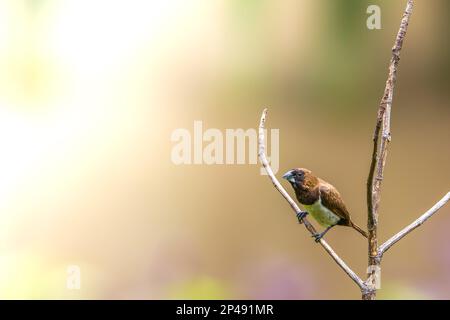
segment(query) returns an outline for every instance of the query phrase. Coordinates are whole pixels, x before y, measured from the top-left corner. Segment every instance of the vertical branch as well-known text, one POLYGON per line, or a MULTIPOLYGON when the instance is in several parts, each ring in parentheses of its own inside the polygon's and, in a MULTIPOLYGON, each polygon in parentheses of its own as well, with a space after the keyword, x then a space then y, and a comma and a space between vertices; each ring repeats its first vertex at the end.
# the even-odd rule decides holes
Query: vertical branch
POLYGON ((368 224, 368 229, 369 235, 368 240, 369 270, 372 270, 367 281, 367 285, 372 287, 371 291, 363 295, 363 299, 375 299, 376 295, 376 290, 374 285, 377 281, 378 276, 375 271, 380 265, 380 260, 377 231, 378 227, 378 212, 381 195, 381 185, 383 178, 387 155, 388 144, 391 140, 390 123, 390 117, 392 105, 393 95, 397 74, 397 70, 400 58, 400 54, 412 11, 413 5, 413 0, 408 0, 406 7, 394 45, 392 49, 392 57, 390 61, 388 78, 386 82, 384 93, 379 106, 373 140, 373 148, 372 157, 367 184, 368 224))

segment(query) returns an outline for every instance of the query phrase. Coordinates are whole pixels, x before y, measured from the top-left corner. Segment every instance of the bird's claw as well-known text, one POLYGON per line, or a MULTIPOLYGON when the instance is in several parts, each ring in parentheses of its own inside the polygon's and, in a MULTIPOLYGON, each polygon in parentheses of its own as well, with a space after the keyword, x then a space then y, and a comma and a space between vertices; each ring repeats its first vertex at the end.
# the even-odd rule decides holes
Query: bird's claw
POLYGON ((324 234, 318 233, 314 234, 312 236, 315 240, 316 244, 317 243, 322 239, 323 235, 324 234))
POLYGON ((298 222, 301 224, 303 223, 303 218, 305 218, 308 213, 309 212, 303 211, 301 211, 295 215, 297 215, 298 222))

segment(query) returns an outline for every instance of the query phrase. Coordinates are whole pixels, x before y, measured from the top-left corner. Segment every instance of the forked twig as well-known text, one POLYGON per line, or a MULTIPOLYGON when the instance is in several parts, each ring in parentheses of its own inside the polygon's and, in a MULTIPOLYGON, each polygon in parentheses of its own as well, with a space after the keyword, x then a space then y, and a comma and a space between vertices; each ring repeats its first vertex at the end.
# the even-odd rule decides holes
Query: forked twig
MULTIPOLYGON (((392 51, 392 56, 389 66, 389 73, 383 96, 379 105, 375 130, 373 138, 373 150, 367 185, 368 227, 368 254, 369 260, 368 277, 366 281, 362 281, 334 251, 328 243, 322 238, 319 242, 325 250, 344 271, 360 288, 363 300, 372 300, 376 298, 377 284, 380 276, 379 271, 383 254, 399 241, 430 218, 450 200, 450 192, 420 217, 393 236, 382 245, 378 247, 378 211, 381 194, 381 183, 383 179, 386 162, 388 145, 391 140, 390 119, 393 96, 401 50, 408 26, 413 6, 413 0, 408 1, 392 51)), ((265 138, 264 133, 267 110, 265 108, 260 119, 258 145, 258 155, 270 179, 275 187, 288 202, 298 217, 302 212, 276 178, 270 166, 265 153, 265 138)), ((307 219, 303 217, 303 222, 306 228, 312 235, 316 235, 316 230, 307 219)))

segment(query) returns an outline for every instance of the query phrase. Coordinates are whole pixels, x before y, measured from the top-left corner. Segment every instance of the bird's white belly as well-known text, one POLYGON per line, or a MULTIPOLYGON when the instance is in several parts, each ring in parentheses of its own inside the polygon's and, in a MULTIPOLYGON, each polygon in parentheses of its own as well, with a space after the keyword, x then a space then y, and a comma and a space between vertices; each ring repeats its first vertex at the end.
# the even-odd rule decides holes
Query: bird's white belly
POLYGON ((311 205, 303 205, 306 211, 313 216, 316 221, 322 226, 326 227, 334 225, 340 220, 340 218, 330 210, 324 206, 322 204, 320 199, 311 205))

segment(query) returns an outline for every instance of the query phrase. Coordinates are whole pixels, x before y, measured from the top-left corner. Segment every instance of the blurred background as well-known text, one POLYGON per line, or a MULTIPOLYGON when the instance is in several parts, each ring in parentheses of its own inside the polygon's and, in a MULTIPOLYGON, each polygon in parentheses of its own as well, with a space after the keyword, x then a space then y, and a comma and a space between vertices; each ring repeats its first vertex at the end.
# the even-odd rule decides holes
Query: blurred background
MULTIPOLYGON (((299 0, 150 1, 0 0, 0 298, 87 299, 360 299, 359 290, 297 223, 295 216, 256 165, 175 165, 171 159, 171 132, 182 127, 193 133, 193 121, 201 120, 205 129, 256 128, 264 105, 270 108, 267 127, 280 129, 280 175, 294 167, 306 167, 335 185, 340 191, 357 224, 366 225, 365 185, 370 161, 371 141, 378 104, 384 88, 390 52, 406 1, 354 0, 327 1, 299 0), (381 30, 368 30, 366 8, 373 3, 381 7, 381 30), (67 286, 69 265, 79 266, 81 289, 71 291, 67 286)), ((415 219, 450 190, 450 126, 449 87, 450 81, 449 2, 445 0, 417 1, 402 54, 392 113, 392 135, 381 202, 379 234, 382 242, 415 219)), ((380 298, 450 299, 450 235, 450 205, 446 206, 431 220, 390 250, 383 259, 380 298)), ((326 239, 350 266, 362 277, 367 266, 367 242, 348 228, 335 228, 326 239)))

